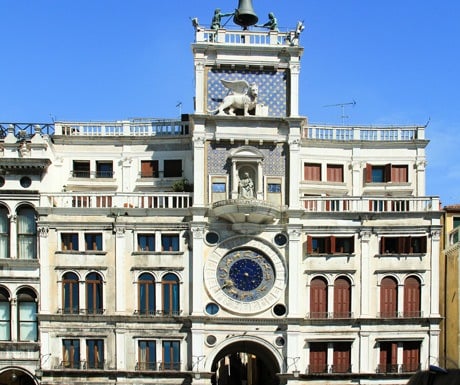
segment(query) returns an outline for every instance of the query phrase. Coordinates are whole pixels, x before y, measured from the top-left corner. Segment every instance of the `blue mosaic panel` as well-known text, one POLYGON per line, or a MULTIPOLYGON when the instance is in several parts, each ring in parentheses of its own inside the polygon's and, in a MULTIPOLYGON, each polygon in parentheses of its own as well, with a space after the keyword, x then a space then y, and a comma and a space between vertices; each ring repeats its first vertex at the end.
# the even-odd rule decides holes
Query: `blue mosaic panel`
MULTIPOLYGON (((231 172, 231 162, 228 157, 231 149, 240 147, 237 145, 229 145, 208 143, 207 162, 208 174, 223 175, 229 175, 231 172)), ((284 146, 281 144, 276 145, 258 146, 258 150, 263 153, 264 157, 262 164, 263 173, 267 176, 284 176, 286 173, 286 166, 285 164, 286 160, 284 146)))
POLYGON ((254 83, 258 85, 258 103, 268 106, 268 116, 279 117, 285 117, 287 114, 287 83, 286 72, 282 71, 257 71, 212 69, 208 71, 207 86, 207 110, 211 111, 216 109, 225 96, 229 94, 229 90, 221 83, 221 79, 230 81, 239 80, 246 80, 249 84, 254 83))

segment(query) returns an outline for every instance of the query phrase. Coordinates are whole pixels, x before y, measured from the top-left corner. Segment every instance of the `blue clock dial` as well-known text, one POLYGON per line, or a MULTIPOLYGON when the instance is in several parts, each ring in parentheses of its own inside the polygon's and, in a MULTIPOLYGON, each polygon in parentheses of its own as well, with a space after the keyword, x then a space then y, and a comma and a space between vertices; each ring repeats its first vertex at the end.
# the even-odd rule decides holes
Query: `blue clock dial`
POLYGON ((242 259, 238 260, 230 267, 229 276, 232 281, 237 289, 245 291, 249 291, 254 289, 259 286, 263 279, 263 271, 261 266, 255 261, 247 258, 242 259))
POLYGON ((273 286, 275 281, 275 273, 272 264, 266 256, 254 250, 244 249, 240 249, 226 254, 219 262, 217 270, 217 280, 223 292, 231 298, 239 301, 248 302, 258 300, 267 294, 273 286))

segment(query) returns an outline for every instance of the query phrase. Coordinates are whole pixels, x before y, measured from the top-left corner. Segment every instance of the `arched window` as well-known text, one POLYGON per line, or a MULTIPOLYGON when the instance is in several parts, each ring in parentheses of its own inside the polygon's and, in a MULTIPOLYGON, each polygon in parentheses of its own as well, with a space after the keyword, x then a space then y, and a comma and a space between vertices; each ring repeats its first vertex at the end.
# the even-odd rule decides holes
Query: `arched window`
POLYGON ((36 295, 34 291, 30 289, 22 289, 17 292, 18 314, 18 339, 21 341, 37 341, 38 337, 37 318, 37 314, 38 308, 37 303, 37 299, 36 295))
POLYGON ((0 205, 0 258, 10 258, 9 248, 10 238, 10 222, 8 216, 8 210, 4 207, 0 205))
POLYGON ((381 282, 380 295, 380 316, 383 318, 392 318, 397 317, 397 310, 398 306, 397 299, 397 289, 398 285, 396 280, 391 277, 384 277, 381 282))
POLYGON ((11 340, 11 311, 10 296, 8 292, 5 288, 0 288, 0 341, 7 341, 11 340))
POLYGON ((327 300, 327 283, 325 279, 321 277, 313 278, 310 284, 310 318, 327 318, 328 301, 327 300))
POLYGON ((414 276, 409 276, 404 283, 404 307, 403 311, 404 317, 421 317, 421 286, 420 282, 418 278, 414 276))
POLYGON ((140 314, 154 314, 156 310, 155 303, 155 279, 150 273, 144 273, 139 276, 138 283, 138 310, 140 314))
POLYGON ((163 304, 163 313, 167 315, 177 315, 180 313, 179 304, 179 279, 175 274, 169 273, 164 276, 162 280, 163 304))
POLYGON ((79 314, 79 281, 78 277, 75 273, 69 272, 64 274, 62 283, 63 295, 63 314, 79 314))
POLYGON ((348 278, 344 277, 338 277, 334 283, 334 318, 349 318, 351 315, 351 284, 348 278))
POLYGON ((86 287, 86 305, 88 314, 103 314, 103 281, 101 276, 97 273, 93 272, 88 274, 85 281, 86 287))
POLYGON ((37 256, 37 242, 36 235, 37 231, 36 226, 36 218, 35 210, 32 208, 27 206, 23 206, 17 209, 17 226, 18 248, 18 259, 35 259, 37 256))

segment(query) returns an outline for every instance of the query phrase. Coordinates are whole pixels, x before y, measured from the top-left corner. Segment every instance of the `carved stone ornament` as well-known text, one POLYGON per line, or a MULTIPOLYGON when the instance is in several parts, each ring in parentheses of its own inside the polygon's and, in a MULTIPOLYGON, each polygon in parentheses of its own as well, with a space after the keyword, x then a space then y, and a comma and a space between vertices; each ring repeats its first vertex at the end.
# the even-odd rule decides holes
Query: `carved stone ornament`
POLYGON ((439 241, 440 239, 440 231, 438 230, 433 230, 431 233, 431 238, 435 241, 439 241))
POLYGON ((49 229, 49 227, 45 226, 40 226, 42 227, 38 227, 38 232, 40 237, 44 238, 48 237, 49 229))

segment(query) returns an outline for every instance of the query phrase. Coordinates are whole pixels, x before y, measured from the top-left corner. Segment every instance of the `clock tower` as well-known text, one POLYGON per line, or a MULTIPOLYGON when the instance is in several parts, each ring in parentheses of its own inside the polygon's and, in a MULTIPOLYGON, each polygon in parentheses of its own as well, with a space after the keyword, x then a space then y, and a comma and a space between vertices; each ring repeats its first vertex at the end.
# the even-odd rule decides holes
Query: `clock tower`
POLYGON ((289 236, 298 225, 290 222, 289 213, 294 212, 299 203, 296 191, 289 187, 298 185, 300 176, 298 156, 301 133, 307 119, 299 116, 298 106, 300 61, 303 51, 299 44, 299 37, 304 25, 299 22, 290 32, 279 32, 277 28, 203 28, 195 18, 196 39, 192 46, 195 71, 195 112, 191 117, 194 155, 193 260, 193 282, 203 282, 202 286, 195 284, 192 299, 193 316, 215 318, 217 325, 194 323, 194 341, 203 341, 202 345, 193 343, 194 355, 214 358, 212 369, 227 352, 235 350, 258 358, 265 366, 270 377, 264 382, 277 383, 274 373, 282 369, 286 335, 279 335, 278 346, 273 343, 274 325, 299 311, 296 279, 290 280, 291 270, 300 265, 300 243, 295 235, 289 236), (250 319, 273 323, 265 333, 237 338, 233 347, 211 346, 206 338, 210 335, 219 340, 232 329, 238 335, 247 332, 246 322, 250 319), (254 344, 254 349, 244 350, 238 344, 254 344))

